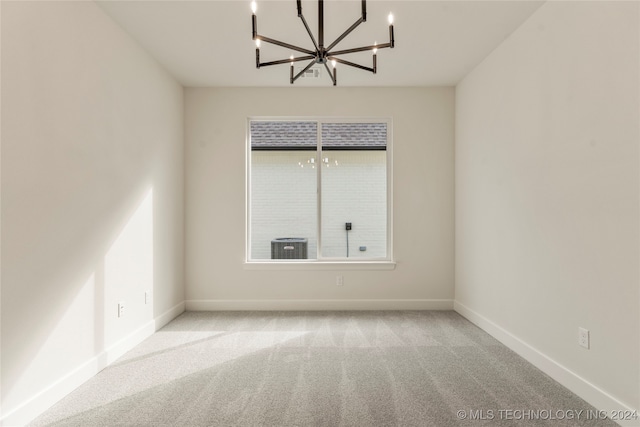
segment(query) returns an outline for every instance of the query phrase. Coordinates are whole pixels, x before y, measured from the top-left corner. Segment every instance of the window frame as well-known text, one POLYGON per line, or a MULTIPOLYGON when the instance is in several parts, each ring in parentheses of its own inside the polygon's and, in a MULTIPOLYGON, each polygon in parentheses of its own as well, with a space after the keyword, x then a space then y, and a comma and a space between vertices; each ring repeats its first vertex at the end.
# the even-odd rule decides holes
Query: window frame
POLYGON ((380 270, 395 269, 395 264, 393 253, 393 122, 391 117, 335 117, 313 116, 249 116, 246 121, 245 162, 245 246, 244 269, 334 269, 357 270, 380 270), (387 221, 386 240, 386 257, 328 258, 322 257, 322 168, 317 168, 316 174, 317 244, 317 255, 315 259, 285 260, 275 259, 251 259, 251 236, 252 232, 251 223, 251 162, 252 158, 251 135, 251 125, 252 121, 278 121, 317 122, 317 140, 315 154, 317 162, 322 154, 322 124, 329 123, 385 123, 387 127, 386 158, 386 217, 387 221))

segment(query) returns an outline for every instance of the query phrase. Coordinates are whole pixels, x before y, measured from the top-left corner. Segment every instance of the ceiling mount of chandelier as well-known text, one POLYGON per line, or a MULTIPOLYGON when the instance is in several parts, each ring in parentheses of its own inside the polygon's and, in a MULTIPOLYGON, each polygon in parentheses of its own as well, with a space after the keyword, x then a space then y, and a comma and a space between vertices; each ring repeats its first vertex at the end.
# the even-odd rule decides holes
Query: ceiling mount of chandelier
POLYGON ((257 30, 257 19, 256 14, 257 6, 255 1, 252 2, 252 38, 256 44, 256 68, 290 63, 290 83, 292 84, 315 64, 322 64, 331 78, 334 86, 337 84, 337 72, 336 67, 338 63, 377 74, 377 50, 384 48, 394 48, 394 38, 393 15, 389 13, 389 42, 386 43, 341 50, 333 50, 339 43, 357 27, 366 20, 366 0, 361 0, 362 10, 361 17, 334 41, 325 48, 324 41, 324 9, 323 0, 318 0, 318 39, 316 40, 302 13, 301 0, 297 0, 297 15, 301 20, 314 46, 314 50, 304 48, 269 38, 259 34, 257 30), (265 62, 260 62, 260 42, 273 44, 304 54, 296 57, 292 55, 287 59, 265 62), (339 58, 343 55, 365 51, 373 51, 372 68, 339 58), (294 74, 294 62, 310 61, 298 74, 294 74), (329 67, 328 63, 332 64, 332 71, 329 67))

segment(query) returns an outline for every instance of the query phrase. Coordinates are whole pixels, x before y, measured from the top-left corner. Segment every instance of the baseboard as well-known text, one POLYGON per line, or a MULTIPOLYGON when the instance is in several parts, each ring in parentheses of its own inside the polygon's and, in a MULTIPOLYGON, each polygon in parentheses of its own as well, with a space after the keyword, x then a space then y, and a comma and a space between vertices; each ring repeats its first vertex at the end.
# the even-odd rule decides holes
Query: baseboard
POLYGON ((348 299, 344 300, 332 299, 303 300, 297 299, 265 300, 186 300, 185 305, 186 311, 290 311, 343 310, 453 310, 453 300, 449 299, 348 299))
POLYGON ((3 416, 0 420, 0 425, 5 427, 26 425, 79 386, 91 378, 120 357, 184 311, 184 301, 154 319, 149 321, 131 333, 97 355, 93 357, 75 369, 60 378, 52 384, 37 393, 31 398, 3 416))
POLYGON ((124 354, 155 332, 154 323, 153 320, 146 323, 130 334, 117 342, 104 351, 105 363, 100 367, 100 371, 107 366, 112 363, 124 354))
POLYGON ((166 311, 162 314, 156 317, 154 320, 155 331, 159 330, 185 311, 185 302, 183 301, 166 311))
MULTIPOLYGON (((473 310, 455 300, 454 305, 455 311, 479 327, 516 353, 571 391, 599 410, 609 413, 613 410, 629 411, 639 413, 639 409, 630 407, 554 360, 509 332, 473 310)), ((627 423, 623 421, 616 421, 619 425, 627 427, 638 427, 639 420, 634 420, 627 423)))

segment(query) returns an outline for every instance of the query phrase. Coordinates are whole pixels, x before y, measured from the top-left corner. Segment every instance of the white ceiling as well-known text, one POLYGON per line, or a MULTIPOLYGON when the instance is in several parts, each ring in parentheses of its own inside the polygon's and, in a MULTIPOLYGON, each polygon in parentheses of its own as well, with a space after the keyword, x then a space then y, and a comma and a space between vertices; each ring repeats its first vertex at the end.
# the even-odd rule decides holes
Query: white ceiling
MULTIPOLYGON (((438 1, 370 0, 367 4, 367 20, 338 45, 339 50, 388 41, 387 14, 393 11, 396 48, 379 50, 377 75, 338 64, 338 86, 449 86, 457 83, 533 13, 544 1, 438 1)), ((251 38, 251 13, 249 0, 203 1, 157 1, 130 0, 126 1, 98 1, 99 6, 184 85, 191 87, 214 86, 289 86, 289 65, 280 65, 255 69, 255 45, 251 38)), ((258 34, 313 50, 313 46, 297 14, 296 0, 258 0, 258 34)), ((346 0, 329 0, 324 2, 325 47, 360 17, 360 1, 346 0)), ((268 61, 287 58, 294 52, 280 47, 263 43, 261 47, 261 61, 268 61)), ((317 40, 317 0, 303 0, 304 15, 317 40)), ((325 75, 320 79, 298 79, 296 86, 331 86, 331 79, 325 75)), ((370 52, 344 56, 348 60, 370 66, 372 61, 370 52)))

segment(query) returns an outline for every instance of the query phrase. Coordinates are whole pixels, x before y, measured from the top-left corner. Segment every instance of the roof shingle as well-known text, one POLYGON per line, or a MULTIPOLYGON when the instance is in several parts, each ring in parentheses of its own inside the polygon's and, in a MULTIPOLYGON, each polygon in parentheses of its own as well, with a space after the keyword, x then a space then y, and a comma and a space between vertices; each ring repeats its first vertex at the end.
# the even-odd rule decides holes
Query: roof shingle
MULTIPOLYGON (((293 121, 251 121, 251 144, 252 150, 268 150, 307 149, 316 150, 317 122, 293 121)), ((322 143, 323 149, 386 149, 387 139, 387 123, 322 123, 322 143)))

